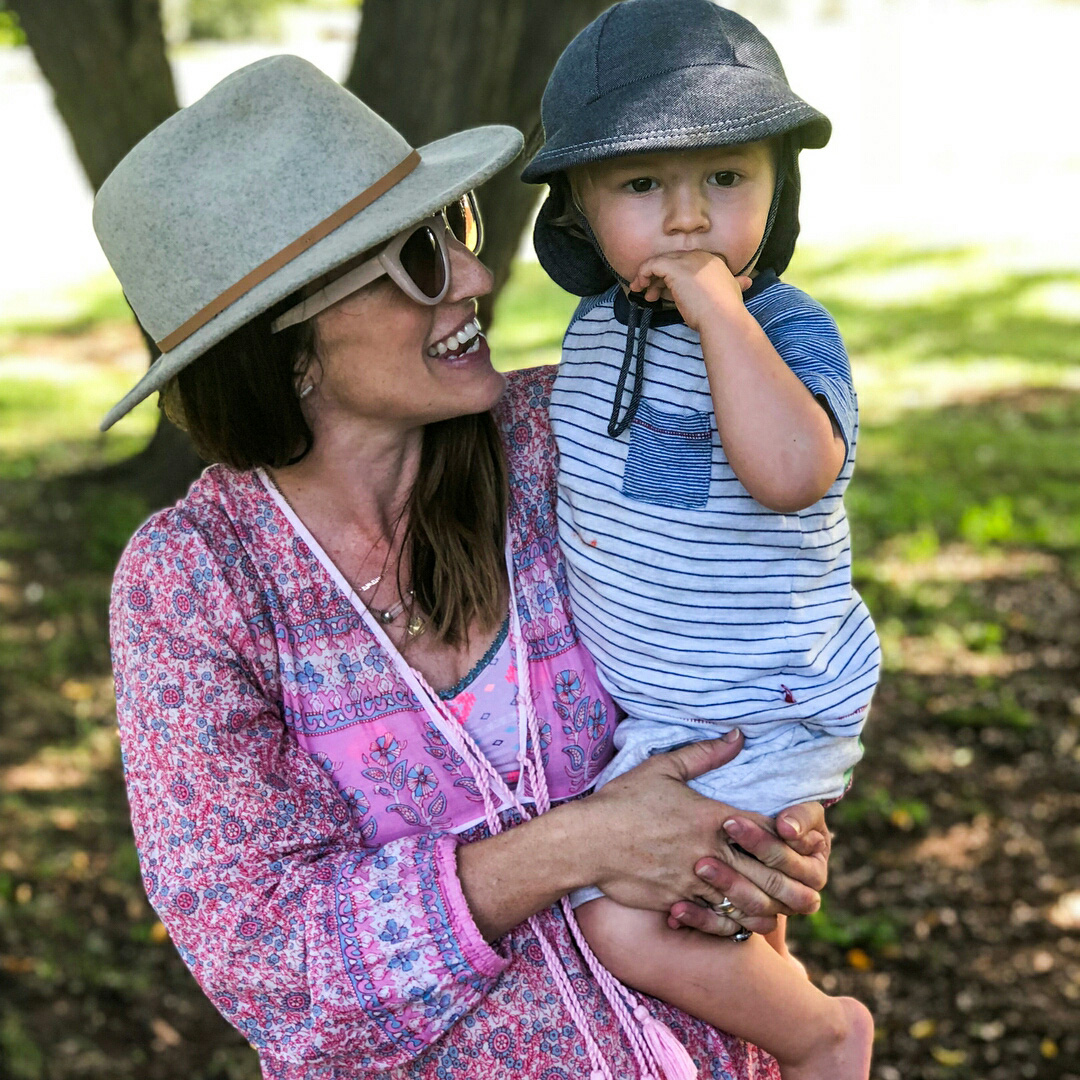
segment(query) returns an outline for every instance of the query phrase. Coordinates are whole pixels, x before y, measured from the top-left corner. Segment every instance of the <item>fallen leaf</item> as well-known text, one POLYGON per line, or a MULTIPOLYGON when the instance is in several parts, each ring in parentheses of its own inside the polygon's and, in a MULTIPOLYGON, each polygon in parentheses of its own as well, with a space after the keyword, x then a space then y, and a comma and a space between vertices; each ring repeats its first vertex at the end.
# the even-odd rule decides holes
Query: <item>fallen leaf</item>
POLYGON ((870 971, 873 967, 873 962, 869 955, 863 950, 858 948, 851 948, 846 955, 847 964, 851 967, 859 971, 870 971))
POLYGON ((181 1036, 172 1025, 162 1018, 156 1017, 150 1021, 151 1028, 157 1041, 167 1047, 175 1047, 181 1044, 183 1040, 181 1036))
POLYGON ((931 1051, 933 1058, 941 1065, 952 1068, 957 1067, 965 1063, 967 1056, 965 1052, 960 1050, 952 1050, 939 1046, 934 1046, 931 1051))

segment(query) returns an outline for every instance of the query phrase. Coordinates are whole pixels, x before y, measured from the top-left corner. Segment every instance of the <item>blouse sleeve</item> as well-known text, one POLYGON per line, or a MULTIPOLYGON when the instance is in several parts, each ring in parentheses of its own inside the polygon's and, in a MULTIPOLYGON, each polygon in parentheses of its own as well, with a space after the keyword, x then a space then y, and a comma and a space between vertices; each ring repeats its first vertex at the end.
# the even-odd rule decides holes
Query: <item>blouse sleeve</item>
POLYGON ((382 1071, 409 1062, 484 1000, 508 961, 484 942, 464 901, 456 868, 456 839, 446 833, 403 838, 376 849, 364 848, 339 790, 287 730, 276 700, 276 657, 258 646, 228 577, 202 534, 174 510, 145 525, 124 554, 112 588, 111 627, 117 707, 132 820, 147 894, 189 968, 212 1001, 257 1050, 293 1064, 347 1056, 351 1064, 382 1071))

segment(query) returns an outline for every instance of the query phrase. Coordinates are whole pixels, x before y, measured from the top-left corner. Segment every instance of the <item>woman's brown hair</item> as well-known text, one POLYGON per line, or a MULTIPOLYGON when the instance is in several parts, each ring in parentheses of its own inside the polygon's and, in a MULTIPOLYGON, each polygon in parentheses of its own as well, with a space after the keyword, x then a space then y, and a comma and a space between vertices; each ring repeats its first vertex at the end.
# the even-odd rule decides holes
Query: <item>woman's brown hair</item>
MULTIPOLYGON (((406 511, 403 559, 408 559, 410 574, 398 566, 398 579, 409 578, 417 606, 427 615, 429 629, 452 646, 465 640, 472 625, 490 632, 502 621, 506 596, 504 556, 508 482, 504 448, 491 412, 434 422, 425 428, 418 475, 406 511)), ((294 295, 241 327, 178 373, 162 392, 162 406, 170 419, 188 432, 202 458, 243 470, 261 467, 277 468, 299 461, 312 448, 314 436, 301 410, 298 386, 309 366, 318 363, 313 325, 308 321, 271 335, 270 321, 297 301, 294 295)))

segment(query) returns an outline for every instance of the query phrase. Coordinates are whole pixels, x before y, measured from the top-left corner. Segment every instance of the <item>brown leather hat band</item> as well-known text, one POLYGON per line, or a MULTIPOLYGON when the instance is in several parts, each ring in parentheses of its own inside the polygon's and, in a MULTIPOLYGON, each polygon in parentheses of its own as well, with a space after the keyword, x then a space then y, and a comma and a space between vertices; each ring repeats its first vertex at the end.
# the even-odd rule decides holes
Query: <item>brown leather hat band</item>
POLYGON ((418 151, 412 150, 406 158, 363 192, 268 259, 227 289, 174 331, 156 343, 163 354, 175 347, 257 285, 365 208, 411 173, 421 161, 418 151))

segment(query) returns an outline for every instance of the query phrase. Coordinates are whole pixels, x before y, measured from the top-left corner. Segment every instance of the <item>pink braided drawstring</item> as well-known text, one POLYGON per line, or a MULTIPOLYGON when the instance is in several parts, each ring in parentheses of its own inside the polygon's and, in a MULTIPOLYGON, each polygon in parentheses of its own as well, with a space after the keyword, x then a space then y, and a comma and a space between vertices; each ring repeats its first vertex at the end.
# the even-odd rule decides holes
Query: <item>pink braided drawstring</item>
MULTIPOLYGON (((626 1036, 642 1080, 696 1080, 698 1073, 691 1057, 670 1029, 652 1016, 639 1000, 603 966, 584 938, 567 897, 563 897, 561 906, 567 925, 583 957, 626 1036)), ((539 720, 532 697, 527 658, 514 597, 510 598, 510 635, 518 677, 519 728, 524 728, 525 744, 518 752, 525 790, 531 792, 537 814, 548 812, 551 802, 544 773, 539 720)), ((484 807, 484 818, 492 836, 502 832, 502 823, 492 797, 496 794, 503 804, 514 808, 526 819, 532 816, 502 779, 467 730, 450 713, 426 680, 414 668, 412 672, 444 723, 446 735, 454 750, 471 766, 484 807)), ((584 1040, 592 1068, 589 1080, 614 1080, 608 1063, 596 1042, 578 996, 537 914, 526 920, 540 946, 546 964, 575 1025, 584 1040)), ((513 568, 508 557, 508 570, 513 581, 513 568)))
MULTIPOLYGON (((643 1080, 654 1080, 656 1073, 668 1080, 696 1080, 699 1071, 685 1047, 665 1024, 652 1016, 634 995, 605 968, 586 941, 567 897, 562 897, 561 905, 567 925, 586 963, 612 1008, 629 1042, 643 1080)), ((516 610, 511 608, 511 631, 515 653, 526 660, 518 674, 519 702, 523 704, 528 732, 533 751, 532 769, 534 798, 540 814, 550 809, 550 799, 544 775, 539 735, 540 725, 532 695, 527 661, 516 610)))

